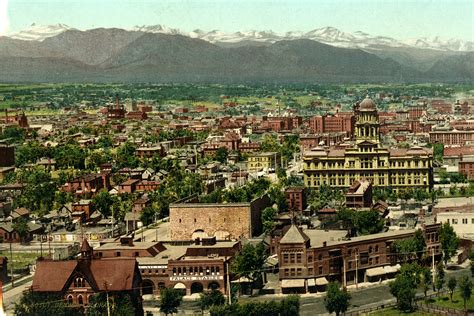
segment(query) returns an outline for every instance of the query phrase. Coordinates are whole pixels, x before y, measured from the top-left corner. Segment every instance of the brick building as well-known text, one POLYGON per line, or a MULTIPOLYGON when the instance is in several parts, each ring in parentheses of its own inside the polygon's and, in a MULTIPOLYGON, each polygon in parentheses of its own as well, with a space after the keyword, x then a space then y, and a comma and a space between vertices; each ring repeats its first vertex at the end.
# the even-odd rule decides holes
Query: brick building
POLYGON ((453 130, 451 131, 432 131, 429 133, 430 139, 430 143, 441 143, 445 145, 457 145, 464 146, 468 142, 474 142, 474 130, 469 130, 463 131, 453 130))
MULTIPOLYGON (((325 231, 313 229, 303 230, 293 224, 280 241, 278 249, 279 273, 283 293, 299 292, 300 293, 321 291, 329 281, 337 280, 345 285, 368 281, 376 281, 388 276, 392 276, 399 268, 397 257, 391 250, 391 246, 395 240, 413 237, 415 229, 394 231, 357 237, 346 238, 346 231, 325 231)), ((431 249, 435 250, 436 257, 439 261, 441 255, 441 249, 438 236, 439 224, 423 226, 424 237, 427 244, 427 253, 431 253, 431 249)))
POLYGON ((193 240, 199 237, 210 237, 214 236, 219 240, 234 240, 242 237, 249 238, 260 234, 262 229, 261 218, 261 211, 265 208, 270 205, 270 199, 266 195, 256 199, 249 203, 229 203, 221 204, 189 203, 171 204, 169 213, 170 223, 170 236, 172 241, 185 240, 193 240))
POLYGON ((142 287, 143 294, 159 294, 160 288, 174 288, 180 290, 187 295, 203 292, 205 290, 216 289, 226 293, 226 283, 225 276, 228 272, 227 268, 233 257, 241 247, 240 241, 216 241, 215 237, 201 238, 194 241, 176 243, 172 242, 133 242, 133 238, 121 238, 120 242, 111 242, 102 244, 96 251, 96 256, 103 258, 134 258, 138 261, 139 269, 143 278, 142 287))
POLYGON ((340 112, 333 116, 329 115, 319 116, 312 117, 309 121, 309 125, 312 132, 316 134, 319 133, 344 132, 349 136, 353 135, 354 130, 355 118, 354 114, 351 112, 340 112))
POLYGON ((288 205, 288 209, 291 210, 295 211, 299 211, 301 212, 306 209, 307 206, 306 191, 304 187, 288 187, 285 191, 285 197, 288 205))
POLYGON ((346 195, 346 207, 351 208, 368 208, 372 206, 372 184, 367 179, 361 179, 356 181, 350 186, 346 195))
POLYGON ((461 160, 459 163, 459 173, 465 175, 468 179, 469 180, 474 180, 474 158, 470 157, 471 158, 461 160))
POLYGON ((142 281, 139 269, 135 258, 116 258, 100 259, 94 258, 93 248, 89 246, 87 240, 84 240, 80 252, 80 257, 75 260, 63 260, 59 261, 51 260, 38 260, 36 264, 36 269, 31 288, 32 292, 60 294, 66 303, 83 306, 85 307, 89 304, 91 296, 97 293, 102 293, 107 291, 109 295, 120 294, 130 294, 131 301, 135 308, 135 315, 143 315, 141 292, 141 285, 142 281))

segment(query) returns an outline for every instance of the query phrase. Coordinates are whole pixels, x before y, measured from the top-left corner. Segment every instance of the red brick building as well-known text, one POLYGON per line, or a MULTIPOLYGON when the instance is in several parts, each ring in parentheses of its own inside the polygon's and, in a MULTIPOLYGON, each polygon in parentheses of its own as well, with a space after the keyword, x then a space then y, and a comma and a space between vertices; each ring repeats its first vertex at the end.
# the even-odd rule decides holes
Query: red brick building
POLYGON ((355 118, 352 112, 341 112, 332 116, 328 115, 312 117, 309 121, 309 125, 312 133, 322 133, 341 132, 345 132, 349 136, 353 135, 355 120, 355 118))
POLYGON ((430 139, 430 143, 441 143, 445 145, 459 145, 464 146, 468 142, 474 142, 474 130, 462 131, 453 130, 451 131, 432 131, 429 133, 430 139))
POLYGON ((288 205, 288 209, 291 210, 295 211, 299 211, 301 212, 305 210, 307 206, 306 191, 304 187, 290 187, 285 190, 285 197, 288 205))
POLYGON ((97 293, 102 293, 107 291, 109 295, 120 294, 130 294, 131 301, 135 308, 135 315, 143 315, 141 292, 142 278, 135 258, 116 258, 100 259, 94 258, 93 250, 85 239, 81 247, 79 259, 66 261, 42 260, 37 260, 31 291, 41 293, 53 293, 62 295, 66 303, 88 307, 91 296, 97 293))

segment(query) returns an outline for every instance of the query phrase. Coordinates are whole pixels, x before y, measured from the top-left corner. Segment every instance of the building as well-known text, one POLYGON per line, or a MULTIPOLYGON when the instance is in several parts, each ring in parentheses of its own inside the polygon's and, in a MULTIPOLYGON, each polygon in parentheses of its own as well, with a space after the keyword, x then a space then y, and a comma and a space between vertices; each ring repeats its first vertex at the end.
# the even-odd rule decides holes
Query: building
POLYGON ((281 155, 277 152, 263 152, 259 153, 252 153, 248 155, 247 168, 248 172, 269 171, 278 169, 281 163, 281 155))
POLYGON ((261 216, 261 211, 270 205, 270 199, 265 195, 248 203, 216 203, 212 204, 202 203, 187 203, 171 204, 169 213, 170 227, 170 236, 172 241, 194 240, 200 237, 211 237, 215 236, 218 240, 236 240, 242 237, 249 238, 259 235, 262 231, 261 216))
POLYGON ((142 281, 137 261, 133 258, 113 258, 101 259, 95 258, 93 250, 85 239, 80 250, 80 257, 75 260, 63 260, 59 261, 49 260, 38 260, 36 264, 36 268, 31 289, 33 292, 44 293, 54 293, 63 296, 66 303, 88 307, 91 296, 97 293, 108 292, 109 295, 120 294, 129 294, 136 311, 135 315, 143 315, 141 292, 142 281))
POLYGON ((0 167, 10 167, 15 165, 15 151, 13 146, 1 145, 0 146, 0 167))
POLYGON ((356 181, 350 186, 346 195, 346 207, 351 208, 367 208, 371 207, 373 202, 372 199, 372 184, 365 179, 361 179, 356 181))
POLYGON ((439 223, 449 223, 453 228, 457 235, 462 238, 466 238, 473 239, 474 235, 474 209, 469 210, 459 211, 452 211, 438 212, 436 215, 436 221, 439 223))
POLYGON ((61 189, 66 192, 72 193, 78 196, 93 195, 97 193, 102 189, 106 188, 107 190, 110 186, 110 174, 105 173, 103 174, 90 174, 86 175, 76 178, 71 181, 66 183, 61 189))
POLYGON ((430 143, 441 143, 446 146, 451 145, 458 145, 463 146, 467 143, 472 143, 474 140, 474 130, 450 130, 448 131, 433 131, 429 132, 430 143))
POLYGON ((329 133, 333 133, 344 132, 348 136, 352 136, 354 131, 354 127, 355 119, 354 114, 350 112, 341 112, 334 115, 330 115, 318 116, 312 117, 309 121, 309 126, 313 134, 329 133))
POLYGON ((301 212, 305 210, 307 206, 306 191, 304 187, 288 187, 285 191, 285 198, 287 202, 289 211, 290 210, 297 211, 301 212))
POLYGON ((433 183, 433 154, 431 149, 415 146, 409 149, 390 149, 381 147, 378 114, 375 103, 371 99, 367 98, 355 106, 356 121, 355 126, 355 144, 328 148, 317 147, 303 153, 303 162, 304 182, 306 186, 315 188, 324 185, 342 189, 350 187, 355 181, 364 178, 371 182, 374 187, 389 187, 396 191, 405 188, 422 189, 427 191, 431 190, 433 183))
MULTIPOLYGON (((392 276, 399 270, 397 255, 391 252, 393 241, 413 237, 415 229, 392 231, 382 233, 349 238, 346 237, 347 231, 325 231, 313 229, 302 230, 293 224, 279 242, 278 252, 279 274, 283 293, 299 293, 323 291, 328 282, 337 280, 345 285, 369 281, 377 281, 383 278, 392 276)), ((435 250, 436 259, 441 258, 441 249, 438 236, 439 224, 423 226, 423 230, 427 246, 427 252, 431 254, 431 249, 435 250)))
POLYGON ((173 288, 182 290, 184 294, 189 295, 207 290, 216 289, 226 293, 227 288, 225 276, 228 272, 229 263, 241 247, 240 241, 216 241, 216 237, 206 238, 199 238, 193 241, 174 243, 176 242, 135 242, 129 237, 122 237, 119 242, 110 242, 102 244, 96 251, 96 256, 103 258, 136 258, 143 280, 143 294, 159 294, 160 288, 173 288))
POLYGON ((125 117, 126 111, 123 105, 124 104, 120 104, 119 97, 120 96, 116 95, 116 99, 115 106, 111 105, 107 107, 107 118, 112 120, 113 119, 124 119, 125 117))
POLYGON ((468 180, 474 180, 474 157, 469 157, 471 158, 464 159, 459 162, 459 173, 462 174, 466 176, 468 180))

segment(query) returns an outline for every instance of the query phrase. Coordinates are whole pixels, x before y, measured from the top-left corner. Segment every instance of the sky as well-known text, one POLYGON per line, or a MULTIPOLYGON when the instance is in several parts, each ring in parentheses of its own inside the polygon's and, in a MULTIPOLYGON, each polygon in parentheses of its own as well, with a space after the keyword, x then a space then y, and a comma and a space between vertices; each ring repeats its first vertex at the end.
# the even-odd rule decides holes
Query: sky
POLYGON ((11 34, 27 28, 33 23, 44 25, 62 23, 82 30, 99 27, 108 27, 131 28, 136 25, 152 25, 159 24, 189 32, 195 29, 207 31, 216 29, 228 32, 252 30, 272 30, 278 33, 289 31, 306 31, 327 26, 332 26, 346 32, 362 31, 374 35, 390 36, 399 39, 440 36, 444 38, 454 38, 472 41, 474 36, 474 0, 288 0, 108 0, 0 0, 0 35, 11 34))

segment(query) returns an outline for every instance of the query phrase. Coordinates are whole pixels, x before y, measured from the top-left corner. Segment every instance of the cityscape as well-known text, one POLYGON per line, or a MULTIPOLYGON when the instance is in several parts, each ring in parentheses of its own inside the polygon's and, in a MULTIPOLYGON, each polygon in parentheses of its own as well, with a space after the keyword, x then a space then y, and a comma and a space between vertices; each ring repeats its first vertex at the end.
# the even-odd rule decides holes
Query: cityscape
MULTIPOLYGON (((366 16, 392 17, 393 2, 347 1, 324 1, 264 3, 200 3, 192 1, 139 2, 120 0, 120 9, 108 0, 98 5, 88 0, 66 4, 47 0, 43 7, 33 3, 36 21, 23 10, 25 2, 12 0, 0 7, 0 124, 0 315, 218 315, 474 315, 474 87, 473 4, 465 0, 425 10, 427 19, 471 10, 470 31, 456 24, 457 34, 430 23, 420 29, 410 25, 416 17, 407 11, 398 17, 413 34, 405 36, 383 23, 378 31, 369 20, 354 26, 345 6, 353 6, 355 11, 374 7, 366 16), (165 26, 179 12, 190 18, 208 11, 209 21, 177 20, 175 26, 165 26), (327 27, 331 17, 323 17, 336 7, 348 20, 327 27), (243 20, 253 9, 262 13, 262 24, 243 20), (309 24, 303 21, 319 7, 321 22, 309 24), (290 19, 275 23, 274 16, 287 10, 290 19), (216 9, 223 14, 235 9, 235 16, 217 17, 216 9), (103 21, 95 14, 115 12, 103 21), (123 20, 140 11, 142 19, 123 20), (160 24, 145 24, 160 16, 160 24), (51 14, 65 12, 60 21, 51 14)), ((416 2, 405 3, 414 10, 420 10, 416 2)))

